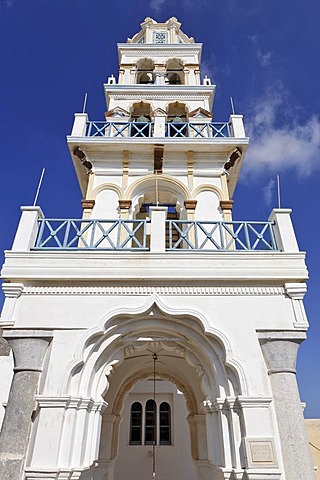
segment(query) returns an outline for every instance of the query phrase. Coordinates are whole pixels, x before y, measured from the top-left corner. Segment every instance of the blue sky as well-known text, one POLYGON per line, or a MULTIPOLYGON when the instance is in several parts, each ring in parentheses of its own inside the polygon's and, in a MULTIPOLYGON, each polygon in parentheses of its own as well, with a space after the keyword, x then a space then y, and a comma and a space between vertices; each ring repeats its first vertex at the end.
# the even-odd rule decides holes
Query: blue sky
POLYGON ((298 363, 298 377, 302 400, 307 402, 306 416, 320 417, 320 385, 317 372, 320 362, 319 340, 320 336, 319 312, 320 300, 319 249, 320 119, 320 98, 318 91, 320 72, 319 41, 320 2, 316 0, 126 0, 117 3, 106 0, 0 0, 0 64, 1 68, 0 93, 1 155, 2 170, 1 181, 2 205, 1 212, 0 251, 10 248, 20 215, 19 205, 32 205, 42 167, 47 169, 38 202, 47 217, 78 218, 81 214, 81 196, 64 137, 71 132, 74 112, 82 111, 84 95, 88 93, 87 111, 91 120, 103 120, 106 109, 102 85, 110 74, 118 74, 116 43, 123 42, 139 30, 139 25, 148 15, 162 22, 174 15, 181 22, 183 31, 204 44, 202 73, 209 75, 217 86, 214 108, 214 120, 227 121, 231 110, 229 97, 233 97, 236 113, 243 113, 247 131, 251 137, 251 144, 235 195, 234 220, 266 220, 272 208, 276 206, 275 176, 280 173, 282 205, 293 209, 292 217, 301 250, 306 251, 310 278, 305 303, 310 323, 308 339, 300 348, 298 363))

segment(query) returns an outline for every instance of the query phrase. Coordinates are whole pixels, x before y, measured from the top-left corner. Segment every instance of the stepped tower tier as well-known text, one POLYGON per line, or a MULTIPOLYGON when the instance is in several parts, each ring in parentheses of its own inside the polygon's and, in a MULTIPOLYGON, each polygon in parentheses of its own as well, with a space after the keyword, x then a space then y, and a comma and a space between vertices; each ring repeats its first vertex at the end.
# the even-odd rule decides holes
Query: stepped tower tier
POLYGON ((68 142, 85 200, 96 200, 92 214, 96 217, 114 216, 118 207, 117 195, 131 204, 129 218, 136 218, 142 203, 155 203, 155 177, 158 173, 158 202, 163 203, 176 203, 179 210, 179 218, 187 220, 188 214, 184 203, 191 200, 197 204, 195 218, 213 220, 231 219, 232 197, 248 144, 241 115, 231 115, 227 122, 214 122, 212 111, 215 89, 208 77, 200 82, 200 66, 202 45, 195 42, 181 31, 179 22, 174 18, 160 24, 148 18, 141 25, 141 31, 126 43, 118 44, 119 68, 119 78, 111 76, 104 86, 107 106, 104 122, 89 121, 86 114, 76 114, 73 130, 68 142), (105 182, 117 186, 118 192, 111 186, 109 192, 110 200, 106 202, 107 188, 102 195, 98 193, 105 182), (135 185, 145 183, 146 197, 137 196, 135 185))
POLYGON ((233 195, 248 145, 242 115, 232 115, 225 121, 216 121, 212 112, 215 89, 209 78, 200 79, 202 46, 182 32, 176 17, 160 24, 148 17, 137 34, 118 46, 119 76, 111 75, 104 87, 107 106, 104 120, 90 121, 86 113, 76 113, 72 131, 67 141, 83 197, 83 216, 78 219, 48 219, 38 206, 24 207, 11 251, 6 251, 2 274, 5 302, 0 322, 2 337, 0 341, 0 480, 284 480, 314 480, 314 475, 295 375, 296 354, 308 327, 303 301, 308 276, 304 253, 299 251, 288 208, 273 210, 268 221, 234 220, 232 216, 233 195))

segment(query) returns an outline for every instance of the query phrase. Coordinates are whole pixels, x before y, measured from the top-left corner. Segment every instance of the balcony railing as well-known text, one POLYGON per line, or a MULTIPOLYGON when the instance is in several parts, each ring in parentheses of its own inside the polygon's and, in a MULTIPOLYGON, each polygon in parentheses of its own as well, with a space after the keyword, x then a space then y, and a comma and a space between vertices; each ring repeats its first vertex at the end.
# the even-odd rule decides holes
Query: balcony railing
MULTIPOLYGON (((92 121, 87 123, 86 137, 121 137, 123 138, 142 137, 146 138, 155 136, 155 122, 149 122, 96 122, 92 121)), ((178 138, 176 137, 191 138, 217 138, 219 137, 226 138, 231 136, 230 125, 228 122, 212 122, 208 123, 192 122, 183 122, 179 123, 171 122, 165 122, 165 137, 178 138)))
POLYGON ((63 219, 39 219, 39 232, 34 250, 95 250, 99 249, 104 250, 148 250, 146 242, 147 238, 147 220, 105 220, 63 219))
POLYGON ((218 251, 241 250, 254 251, 277 250, 275 238, 273 231, 273 222, 240 222, 232 221, 228 222, 218 221, 199 221, 177 220, 167 220, 169 232, 169 237, 168 250, 211 250, 218 251))
POLYGON ((205 138, 230 137, 230 127, 229 123, 224 123, 212 122, 208 123, 180 122, 182 123, 166 122, 166 137, 182 137, 205 138))
POLYGON ((126 138, 131 137, 153 137, 153 122, 89 122, 87 130, 87 136, 92 137, 98 136, 107 137, 122 137, 126 138))
MULTIPOLYGON (((145 251, 149 250, 150 240, 148 229, 149 220, 124 220, 40 219, 39 224, 39 231, 34 250, 96 250, 145 251)), ((272 222, 233 222, 211 221, 166 220, 166 249, 179 252, 183 250, 216 251, 230 251, 234 250, 257 251, 278 250, 274 235, 272 222)))

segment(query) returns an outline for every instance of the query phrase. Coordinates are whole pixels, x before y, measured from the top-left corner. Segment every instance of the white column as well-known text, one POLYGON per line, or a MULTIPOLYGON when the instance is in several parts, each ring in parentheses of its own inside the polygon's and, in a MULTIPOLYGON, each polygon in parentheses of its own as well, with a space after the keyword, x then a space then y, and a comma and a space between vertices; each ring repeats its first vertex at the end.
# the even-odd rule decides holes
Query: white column
POLYGON ((296 358, 298 349, 300 344, 306 337, 305 332, 290 331, 292 332, 266 331, 261 331, 258 335, 269 376, 272 389, 281 445, 283 461, 286 477, 289 480, 315 480, 315 475, 303 415, 296 379, 296 358))
POLYGON ((88 119, 88 115, 85 113, 75 113, 74 116, 74 122, 71 134, 71 136, 75 136, 82 137, 86 136, 86 132, 88 119))
POLYGON ((292 253, 299 252, 299 247, 296 238, 291 219, 290 215, 292 210, 290 209, 273 209, 270 215, 268 220, 276 223, 275 224, 273 229, 278 249, 287 253, 292 253))
POLYGON ((22 212, 17 230, 12 247, 12 251, 29 251, 35 244, 36 239, 38 232, 38 220, 44 217, 41 208, 37 206, 22 206, 21 209, 22 212))
POLYGON ((156 207, 150 207, 151 225, 150 250, 151 252, 156 253, 160 253, 165 252, 166 240, 166 225, 167 207, 163 206, 156 207))
POLYGON ((0 476, 1 480, 21 480, 24 476, 24 466, 29 445, 32 422, 32 416, 35 405, 35 395, 37 390, 43 362, 45 354, 52 336, 51 332, 32 330, 28 331, 24 330, 18 331, 13 330, 4 332, 3 336, 8 342, 13 350, 14 362, 14 376, 12 382, 7 406, 0 436, 0 476))

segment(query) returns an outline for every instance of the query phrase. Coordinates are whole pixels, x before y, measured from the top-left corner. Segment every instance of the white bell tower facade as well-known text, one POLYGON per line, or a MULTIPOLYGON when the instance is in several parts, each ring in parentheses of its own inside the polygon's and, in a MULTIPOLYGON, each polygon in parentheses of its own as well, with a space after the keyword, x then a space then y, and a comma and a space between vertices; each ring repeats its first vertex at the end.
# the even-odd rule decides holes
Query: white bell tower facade
POLYGON ((67 140, 83 197, 83 216, 79 219, 47 219, 39 207, 21 207, 22 215, 11 251, 7 251, 2 273, 5 302, 1 318, 0 367, 3 373, 0 400, 7 405, 0 413, 0 479, 5 480, 152 480, 313 480, 314 474, 295 375, 296 354, 308 326, 303 304, 307 274, 304 253, 299 250, 288 209, 274 209, 266 222, 237 221, 232 218, 233 195, 249 141, 245 133, 242 115, 233 115, 222 123, 212 118, 215 87, 208 78, 200 79, 201 45, 183 33, 176 17, 160 24, 148 17, 141 25, 141 30, 125 43, 118 44, 119 76, 110 76, 104 87, 107 106, 104 121, 90 121, 86 113, 75 114, 73 129, 67 140))

